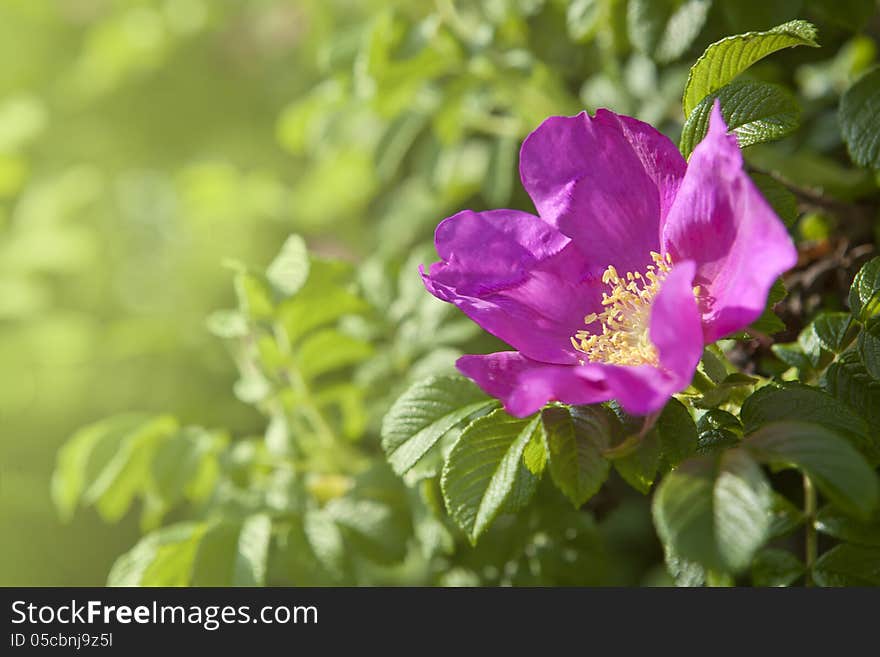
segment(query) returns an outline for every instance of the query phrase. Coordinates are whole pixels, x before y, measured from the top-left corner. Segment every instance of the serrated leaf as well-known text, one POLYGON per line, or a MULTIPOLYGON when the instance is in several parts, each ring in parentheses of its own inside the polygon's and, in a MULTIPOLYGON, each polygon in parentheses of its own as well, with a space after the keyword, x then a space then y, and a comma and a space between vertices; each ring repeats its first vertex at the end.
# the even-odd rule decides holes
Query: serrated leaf
POLYGON ((781 49, 803 45, 817 47, 815 27, 804 20, 794 20, 762 32, 750 32, 725 38, 710 45, 691 69, 686 85, 683 100, 684 116, 689 116, 696 106, 707 96, 727 84, 757 61, 781 49))
POLYGON ((544 409, 541 414, 551 475, 555 483, 577 509, 598 491, 608 476, 611 464, 602 456, 602 452, 610 446, 616 420, 610 412, 600 406, 584 407, 552 407, 544 409))
POLYGON ((861 330, 858 337, 858 350, 859 356, 866 370, 875 380, 880 381, 880 323, 875 323, 861 330))
POLYGON ((488 527, 504 506, 514 487, 521 465, 523 451, 535 432, 541 430, 540 415, 527 419, 515 419, 499 409, 472 422, 462 433, 450 452, 443 469, 441 485, 449 513, 473 544, 488 527))
POLYGON ((746 399, 742 406, 741 415, 746 434, 755 431, 763 425, 776 421, 789 420, 816 423, 847 438, 857 446, 863 443, 868 429, 864 420, 853 413, 845 404, 822 390, 798 383, 778 383, 762 387, 746 399))
POLYGON ((803 575, 806 569, 804 564, 797 557, 786 550, 774 548, 769 548, 761 551, 756 555, 751 568, 751 577, 752 585, 758 587, 782 587, 789 586, 803 575))
POLYGON ((429 450, 454 427, 467 418, 494 405, 494 401, 486 396, 473 382, 460 376, 433 377, 415 384, 396 400, 384 417, 381 430, 382 445, 389 463, 397 474, 403 475, 422 459, 429 450))
POLYGON ((880 547, 868 547, 849 544, 842 544, 833 548, 819 557, 814 566, 812 574, 814 580, 819 586, 828 587, 857 586, 880 586, 880 547))
POLYGON ((284 296, 292 296, 300 290, 308 278, 310 265, 308 251, 304 240, 298 235, 291 235, 285 242, 279 253, 267 268, 266 275, 269 282, 275 290, 284 296))
POLYGON ((699 457, 686 461, 663 479, 652 502, 655 526, 665 546, 680 558, 698 563, 703 567, 721 572, 737 572, 749 565, 755 552, 765 541, 769 532, 772 491, 759 466, 742 449, 731 449, 716 457, 699 457))
POLYGON ((753 145, 777 140, 792 132, 799 126, 800 108, 796 99, 787 89, 775 84, 748 80, 731 82, 702 100, 688 116, 682 130, 680 149, 684 156, 688 157, 707 132, 711 112, 716 99, 720 100, 722 113, 730 132, 734 133, 741 148, 753 145))
POLYGON ((854 278, 848 297, 851 311, 854 316, 863 322, 880 313, 880 255, 864 264, 854 278))
POLYGON ((836 354, 841 352, 851 340, 853 332, 856 327, 849 313, 839 312, 822 312, 812 322, 813 331, 822 348, 836 354))
POLYGON ((861 522, 842 513, 832 506, 826 506, 819 510, 815 525, 817 530, 825 534, 846 542, 862 545, 880 547, 880 515, 876 514, 867 522, 861 522))
POLYGON ((843 138, 853 161, 861 166, 880 170, 880 132, 877 127, 880 123, 880 67, 876 67, 857 80, 841 97, 839 112, 839 119, 843 138))
POLYGON ((759 461, 778 467, 794 467, 808 474, 820 491, 842 510, 862 518, 870 517, 880 500, 880 483, 876 474, 861 455, 842 437, 818 424, 791 421, 766 424, 743 440, 744 445, 759 461))
POLYGON ((832 395, 845 403, 868 422, 869 432, 860 449, 875 462, 880 461, 880 399, 880 381, 876 380, 868 373, 855 350, 849 350, 840 355, 836 361, 829 366, 823 378, 823 387, 832 395))

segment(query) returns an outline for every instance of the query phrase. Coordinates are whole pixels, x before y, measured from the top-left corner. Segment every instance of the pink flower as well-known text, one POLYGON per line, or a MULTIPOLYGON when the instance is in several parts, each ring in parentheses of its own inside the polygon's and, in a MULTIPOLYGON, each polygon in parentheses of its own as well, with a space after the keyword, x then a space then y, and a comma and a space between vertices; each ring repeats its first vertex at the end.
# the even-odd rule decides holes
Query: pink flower
POLYGON ((689 386, 705 345, 747 326, 763 312, 771 283, 796 262, 796 250, 785 227, 743 170, 740 148, 728 131, 716 101, 707 134, 687 163, 670 140, 645 123, 604 110, 575 117, 549 117, 523 142, 520 159, 520 176, 540 216, 514 210, 464 211, 444 220, 436 229, 435 242, 441 261, 421 272, 427 289, 440 299, 454 304, 481 326, 517 350, 463 357, 456 362, 459 370, 501 401, 512 416, 528 416, 552 399, 578 405, 617 399, 626 411, 641 416, 661 409, 671 395, 689 386))

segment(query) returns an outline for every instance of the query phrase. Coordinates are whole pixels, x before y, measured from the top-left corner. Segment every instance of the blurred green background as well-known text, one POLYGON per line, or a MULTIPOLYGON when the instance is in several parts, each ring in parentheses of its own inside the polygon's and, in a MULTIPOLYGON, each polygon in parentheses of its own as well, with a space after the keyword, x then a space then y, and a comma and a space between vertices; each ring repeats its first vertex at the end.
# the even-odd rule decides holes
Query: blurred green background
MULTIPOLYGON (((237 373, 223 345, 204 328, 207 314, 233 302, 227 259, 261 266, 277 252, 288 233, 301 232, 314 252, 360 262, 367 256, 404 259, 411 248, 428 240, 437 221, 462 207, 529 206, 515 176, 519 141, 546 116, 605 106, 650 121, 676 139, 681 123, 680 97, 689 66, 706 45, 727 34, 769 27, 796 17, 817 23, 823 48, 785 52, 755 67, 755 76, 790 86, 806 107, 798 136, 753 156, 805 185, 821 169, 825 185, 846 201, 877 193, 876 180, 849 164, 834 120, 839 93, 876 60, 876 2, 588 0, 379 1, 311 0, 0 0, 0 363, 0 585, 91 585, 104 583, 110 564, 140 535, 135 517, 107 526, 88 508, 63 525, 51 504, 49 482, 58 447, 77 427, 120 411, 170 412, 185 422, 225 427, 235 434, 261 433, 264 423, 255 411, 229 393, 237 373), (668 30, 669 18, 685 6, 674 32, 668 30)), ((810 238, 826 239, 833 217, 809 224, 810 238)))

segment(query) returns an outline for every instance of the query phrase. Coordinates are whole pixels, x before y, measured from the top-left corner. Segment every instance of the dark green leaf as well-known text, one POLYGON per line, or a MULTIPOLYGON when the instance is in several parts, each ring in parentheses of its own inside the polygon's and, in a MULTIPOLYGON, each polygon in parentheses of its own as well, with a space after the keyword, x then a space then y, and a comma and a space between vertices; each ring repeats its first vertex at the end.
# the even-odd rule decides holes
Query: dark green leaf
POLYGON ((880 313, 880 255, 864 264, 856 275, 851 286, 848 299, 852 314, 863 322, 880 313))
POLYGON ((805 566, 799 559, 788 551, 774 548, 769 548, 761 551, 756 555, 751 568, 751 578, 753 586, 762 587, 785 587, 793 583, 805 573, 805 566))
POLYGON ((844 439, 818 424, 791 421, 766 424, 743 440, 745 446, 759 461, 780 467, 795 467, 808 474, 820 490, 835 504, 848 513, 867 518, 877 506, 880 490, 877 475, 861 455, 844 439))
POLYGON ((555 483, 577 509, 597 492, 608 476, 610 464, 601 454, 610 445, 617 422, 612 413, 601 406, 553 407, 544 409, 541 414, 551 474, 555 483))
POLYGON ((880 321, 867 327, 860 332, 858 339, 858 350, 861 360, 867 371, 875 380, 880 381, 880 321))
POLYGON ((656 428, 659 436, 661 456, 669 466, 673 467, 696 452, 698 445, 698 435, 697 428, 691 415, 686 406, 673 397, 665 406, 657 422, 656 428))
POLYGON ((864 420, 856 415, 841 401, 817 388, 798 383, 773 383, 758 390, 745 400, 742 407, 741 414, 746 434, 758 429, 762 425, 781 420, 790 420, 816 423, 847 438, 857 446, 863 444, 868 429, 864 420))
POLYGON ((814 565, 813 578, 818 585, 825 587, 861 586, 880 586, 880 548, 859 546, 850 544, 843 544, 835 547, 822 555, 814 565))
POLYGON ((841 98, 839 110, 839 117, 843 138, 853 161, 862 166, 880 170, 880 132, 877 128, 880 123, 880 66, 865 74, 846 91, 841 98))
POLYGON ((816 523, 816 529, 825 534, 844 541, 861 545, 880 547, 880 517, 876 514, 869 522, 861 522, 842 513, 832 506, 825 506, 818 512, 816 523))

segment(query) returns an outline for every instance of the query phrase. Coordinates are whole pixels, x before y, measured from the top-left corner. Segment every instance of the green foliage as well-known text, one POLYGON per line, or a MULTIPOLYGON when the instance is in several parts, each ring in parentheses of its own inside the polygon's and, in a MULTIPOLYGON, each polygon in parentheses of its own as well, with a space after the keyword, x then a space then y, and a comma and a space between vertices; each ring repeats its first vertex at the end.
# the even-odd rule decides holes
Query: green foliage
POLYGON ((880 169, 880 145, 876 136, 876 127, 880 119, 880 68, 875 68, 856 81, 843 95, 840 102, 840 119, 842 134, 853 161, 862 166, 880 169))
POLYGON ((613 415, 601 406, 591 408, 574 408, 550 407, 541 412, 541 420, 550 472, 555 483, 577 509, 597 492, 608 476, 611 465, 602 455, 610 445, 617 430, 617 422, 613 415))
POLYGON ((514 502, 516 507, 523 505, 519 495, 528 496, 528 489, 533 488, 533 476, 522 462, 524 449, 536 432, 542 430, 539 418, 520 420, 507 416, 503 411, 497 410, 488 415, 474 420, 463 432, 451 450, 444 467, 441 481, 445 501, 450 514, 473 543, 509 502, 514 502))
POLYGON ((781 86, 768 83, 749 81, 736 81, 722 87, 719 91, 706 97, 690 112, 682 130, 680 149, 685 156, 689 155, 706 134, 713 105, 716 99, 720 102, 722 114, 729 129, 736 134, 739 145, 743 148, 756 144, 777 140, 794 131, 799 125, 800 107, 791 93, 781 86))
POLYGON ((874 471, 857 451, 846 441, 820 425, 803 422, 792 421, 788 422, 773 422, 765 425, 744 439, 744 446, 761 462, 780 467, 795 467, 806 473, 832 502, 843 510, 859 517, 869 517, 880 501, 880 481, 874 471))
POLYGON ((492 406, 493 402, 472 383, 461 377, 434 377, 416 384, 399 398, 384 417, 382 427, 382 444, 389 462, 398 474, 404 474, 423 458, 429 450, 433 447, 458 424, 467 418, 492 406))
POLYGON ((15 533, 2 546, 12 582, 56 584, 58 542, 98 559, 75 583, 95 583, 118 553, 108 581, 116 585, 572 585, 668 583, 704 585, 877 584, 877 467, 880 463, 879 258, 868 261, 854 278, 846 311, 844 280, 877 240, 876 41, 875 2, 712 2, 702 0, 388 3, 310 2, 167 2, 99 3, 75 17, 38 1, 0 5, 0 249, 4 422, 10 422, 0 459, 34 464, 25 476, 12 467, 0 515, 46 527, 47 541, 38 554, 15 533), (458 355, 504 349, 459 312, 425 293, 417 269, 437 259, 429 239, 439 220, 465 207, 534 209, 516 178, 518 145, 545 117, 604 107, 647 121, 679 141, 685 156, 700 142, 715 98, 744 151, 747 172, 799 243, 800 265, 770 291, 766 311, 749 329, 706 349, 695 381, 654 417, 631 418, 614 403, 590 406, 549 405, 529 418, 513 418, 453 368, 458 355), (74 434, 59 452, 50 489, 64 528, 38 509, 52 437, 107 414, 74 434), (804 500, 786 467, 817 485, 819 510, 804 500), (818 560, 800 547, 814 529, 822 534, 818 560), (216 284, 221 261, 232 270, 232 291, 216 284), (231 354, 235 375, 203 325, 231 354), (140 513, 140 541, 127 516, 140 513), (93 506, 109 531, 80 508, 93 506))
POLYGON ((771 489, 760 468, 744 450, 732 449, 717 457, 700 457, 686 462, 666 477, 657 492, 653 502, 654 520, 660 537, 673 553, 681 558, 721 572, 737 572, 749 565, 755 552, 766 540, 770 526, 771 489))
POLYGON ((769 55, 782 49, 803 45, 817 47, 815 27, 806 21, 794 20, 763 32, 750 32, 725 38, 710 45, 692 68, 687 81, 683 98, 684 114, 689 117, 700 101, 713 92, 723 87, 756 62, 769 55))

